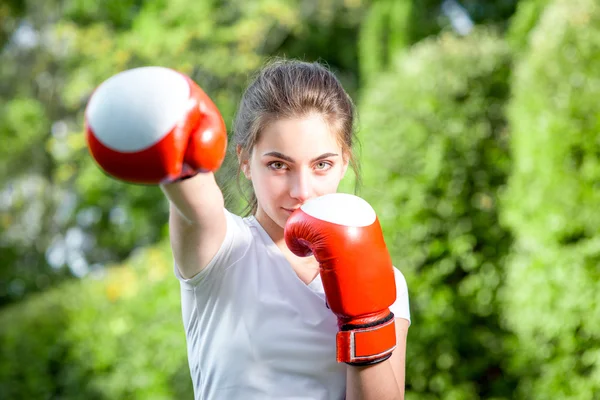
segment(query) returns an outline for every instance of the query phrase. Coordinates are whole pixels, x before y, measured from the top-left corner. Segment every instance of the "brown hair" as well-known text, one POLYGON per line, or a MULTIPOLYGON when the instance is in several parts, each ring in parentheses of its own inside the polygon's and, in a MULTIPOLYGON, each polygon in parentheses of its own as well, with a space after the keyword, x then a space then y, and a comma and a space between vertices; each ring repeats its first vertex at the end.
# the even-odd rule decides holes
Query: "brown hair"
MULTIPOLYGON (((261 133, 268 124, 280 119, 302 118, 312 113, 320 114, 337 135, 341 146, 356 176, 357 186, 360 182, 360 169, 357 158, 353 151, 356 135, 354 128, 355 110, 353 102, 333 73, 323 65, 317 62, 306 62, 295 60, 276 59, 268 63, 257 75, 243 94, 233 126, 233 150, 240 146, 244 158, 249 156, 261 133)), ((257 207, 257 201, 253 191, 249 193, 247 214, 255 214, 257 207)), ((239 186, 239 179, 242 165, 239 165, 236 177, 239 189, 244 193, 243 189, 239 186)))

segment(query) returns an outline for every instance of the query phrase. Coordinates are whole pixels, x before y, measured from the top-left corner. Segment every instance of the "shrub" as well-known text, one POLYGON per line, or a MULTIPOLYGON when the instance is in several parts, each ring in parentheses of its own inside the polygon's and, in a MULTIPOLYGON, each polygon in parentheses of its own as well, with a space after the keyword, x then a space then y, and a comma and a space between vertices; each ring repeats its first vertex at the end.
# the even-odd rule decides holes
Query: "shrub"
POLYGON ((514 164, 507 191, 503 199, 502 222, 515 233, 514 253, 507 265, 507 283, 503 293, 507 326, 517 335, 512 369, 523 377, 518 388, 522 399, 595 399, 600 391, 600 293, 596 283, 600 277, 600 107, 598 103, 600 96, 600 7, 595 0, 562 0, 551 3, 532 33, 529 50, 516 67, 513 85, 514 97, 509 108, 514 164))
POLYGON ((0 392, 5 399, 118 399, 133 398, 154 399, 193 398, 181 314, 178 283, 172 274, 171 254, 167 245, 157 248, 147 249, 132 257, 123 268, 110 268, 106 276, 98 278, 89 277, 81 281, 64 284, 17 305, 7 308, 0 313, 0 392))
POLYGON ((359 66, 363 81, 367 81, 387 68, 392 54, 407 47, 414 41, 409 32, 409 23, 413 8, 412 2, 408 0, 376 0, 369 8, 360 29, 359 38, 359 66))
POLYGON ((409 286, 413 326, 409 332, 407 352, 407 397, 422 399, 470 399, 508 396, 513 379, 505 373, 504 361, 507 357, 503 344, 505 334, 499 326, 496 293, 503 279, 502 263, 512 238, 497 222, 497 195, 506 178, 509 162, 504 107, 508 97, 511 54, 506 44, 491 32, 479 29, 463 39, 447 34, 421 42, 398 57, 390 71, 373 82, 366 90, 360 104, 364 153, 364 197, 370 201, 378 213, 395 265, 405 273, 409 286))
POLYGON ((528 44, 530 38, 530 34, 539 21, 550 0, 523 0, 518 3, 516 13, 512 16, 507 34, 507 38, 512 47, 517 51, 522 51, 528 48, 527 44, 528 44))

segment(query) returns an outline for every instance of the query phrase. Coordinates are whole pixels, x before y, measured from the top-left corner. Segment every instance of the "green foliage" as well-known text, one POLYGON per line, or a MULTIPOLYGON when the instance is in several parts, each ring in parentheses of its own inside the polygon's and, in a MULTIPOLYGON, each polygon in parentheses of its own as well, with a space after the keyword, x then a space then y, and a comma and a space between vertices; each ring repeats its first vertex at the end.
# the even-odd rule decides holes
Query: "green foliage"
MULTIPOLYGON (((361 80, 366 83, 388 69, 392 63, 394 55, 425 38, 451 29, 451 22, 449 17, 442 12, 443 0, 373 0, 360 27, 359 46, 361 80)), ((475 24, 498 25, 499 30, 503 30, 507 20, 512 16, 516 8, 517 0, 509 0, 498 2, 484 2, 475 0, 458 1, 475 24)))
POLYGON ((0 47, 4 47, 18 24, 19 20, 25 12, 25 5, 23 1, 19 0, 4 0, 0 6, 0 47))
POLYGON ((510 21, 510 26, 507 35, 507 39, 513 48, 518 51, 526 49, 532 29, 536 26, 547 5, 550 3, 550 0, 523 0, 518 3, 517 11, 510 21))
POLYGON ((106 21, 112 28, 119 29, 129 28, 139 9, 143 4, 144 0, 106 0, 102 2, 98 2, 91 0, 73 0, 65 3, 64 15, 67 19, 75 21, 79 25, 83 26, 93 24, 99 21, 106 21))
POLYGON ((530 237, 534 241, 565 244, 592 237, 599 231, 600 215, 596 212, 600 194, 595 186, 600 178, 600 165, 598 161, 600 121, 596 99, 599 92, 597 74, 600 62, 597 51, 600 45, 599 7, 580 2, 567 6, 559 2, 546 12, 540 26, 533 32, 531 48, 528 54, 517 67, 514 83, 514 100, 511 106, 511 126, 514 131, 513 150, 515 157, 506 220, 523 238, 530 237))
POLYGON ((459 0, 458 3, 464 7, 471 18, 476 24, 484 24, 504 32, 507 22, 514 14, 518 6, 523 0, 482 1, 476 0, 459 0))
POLYGON ((0 103, 0 130, 3 134, 3 139, 11 146, 4 146, 0 148, 0 158, 3 162, 0 166, 0 176, 6 176, 15 170, 19 170, 31 166, 31 162, 40 161, 39 159, 29 157, 32 148, 39 143, 39 138, 43 135, 48 124, 48 117, 42 103, 36 99, 32 98, 16 97, 7 102, 0 103))
POLYGON ((504 108, 509 93, 508 80, 512 56, 506 44, 495 35, 484 30, 477 30, 463 40, 449 34, 419 43, 396 59, 389 73, 383 74, 368 87, 360 104, 365 158, 365 196, 378 212, 395 265, 405 273, 408 281, 415 334, 408 333, 407 377, 409 398, 430 399, 471 399, 508 396, 515 377, 506 374, 504 363, 508 356, 503 343, 506 335, 499 326, 496 293, 503 279, 503 258, 511 242, 510 235, 498 225, 497 197, 508 172, 509 161, 504 108))
POLYGON ((514 96, 509 109, 514 162, 507 192, 503 199, 502 222, 514 232, 516 241, 507 270, 507 281, 503 299, 506 304, 506 323, 517 335, 513 369, 522 376, 520 391, 522 398, 530 398, 529 393, 536 393, 537 398, 592 399, 600 390, 600 291, 596 288, 600 274, 600 212, 600 110, 597 100, 600 96, 598 73, 600 69, 600 7, 595 0, 559 1, 550 5, 531 34, 530 48, 516 68, 513 82, 514 96))
POLYGON ((412 8, 412 2, 408 0, 380 0, 373 2, 364 21, 361 26, 359 43, 361 76, 364 81, 369 79, 387 68, 393 54, 399 50, 409 46, 412 39, 409 35, 408 24, 412 8))
POLYGON ((314 0, 312 11, 308 12, 311 8, 306 5, 310 2, 303 1, 305 11, 300 13, 303 19, 301 24, 296 25, 288 32, 275 31, 270 34, 279 40, 270 39, 272 55, 289 58, 294 58, 311 61, 316 60, 323 62, 333 70, 351 96, 355 95, 358 89, 359 79, 359 57, 357 45, 359 30, 363 22, 363 15, 369 10, 364 1, 358 0, 314 0))
POLYGON ((165 243, 155 248, 149 248, 134 255, 126 265, 108 269, 105 276, 91 277, 56 288, 16 306, 8 307, 0 313, 0 391, 2 398, 19 399, 59 398, 64 399, 119 399, 132 398, 155 399, 193 398, 186 353, 185 338, 181 317, 178 283, 173 275, 171 253, 165 243))

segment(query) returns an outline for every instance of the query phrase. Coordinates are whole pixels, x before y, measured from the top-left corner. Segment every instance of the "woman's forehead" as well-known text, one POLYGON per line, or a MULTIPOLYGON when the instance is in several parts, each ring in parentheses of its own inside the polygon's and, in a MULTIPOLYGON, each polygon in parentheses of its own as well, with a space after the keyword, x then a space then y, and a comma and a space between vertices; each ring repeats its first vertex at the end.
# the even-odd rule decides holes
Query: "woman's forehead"
POLYGON ((328 149, 328 151, 339 150, 340 146, 337 136, 321 116, 313 114, 303 118, 277 120, 268 125, 261 133, 256 146, 262 150, 295 152, 300 151, 305 152, 311 148, 318 152, 324 149, 328 149))

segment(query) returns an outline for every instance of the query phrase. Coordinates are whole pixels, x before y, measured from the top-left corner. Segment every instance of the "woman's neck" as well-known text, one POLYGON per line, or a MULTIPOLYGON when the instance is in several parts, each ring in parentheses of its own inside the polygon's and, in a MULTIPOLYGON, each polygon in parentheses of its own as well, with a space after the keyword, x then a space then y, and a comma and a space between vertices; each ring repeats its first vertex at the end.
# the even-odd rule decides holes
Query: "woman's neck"
POLYGON ((258 209, 254 216, 257 221, 267 233, 271 239, 278 247, 285 246, 284 233, 284 228, 281 227, 260 209, 258 209))
POLYGON ((313 256, 305 257, 296 256, 286 245, 284 235, 284 229, 276 223, 263 212, 262 213, 259 209, 254 216, 257 221, 267 233, 276 246, 277 246, 288 261, 299 278, 306 284, 312 282, 319 273, 318 264, 313 256))
POLYGON ((284 229, 275 222, 263 212, 259 209, 254 216, 258 222, 267 233, 276 246, 279 248, 289 261, 297 265, 308 264, 314 264, 315 261, 313 256, 307 257, 301 257, 297 256, 290 251, 285 242, 284 233, 284 229))

